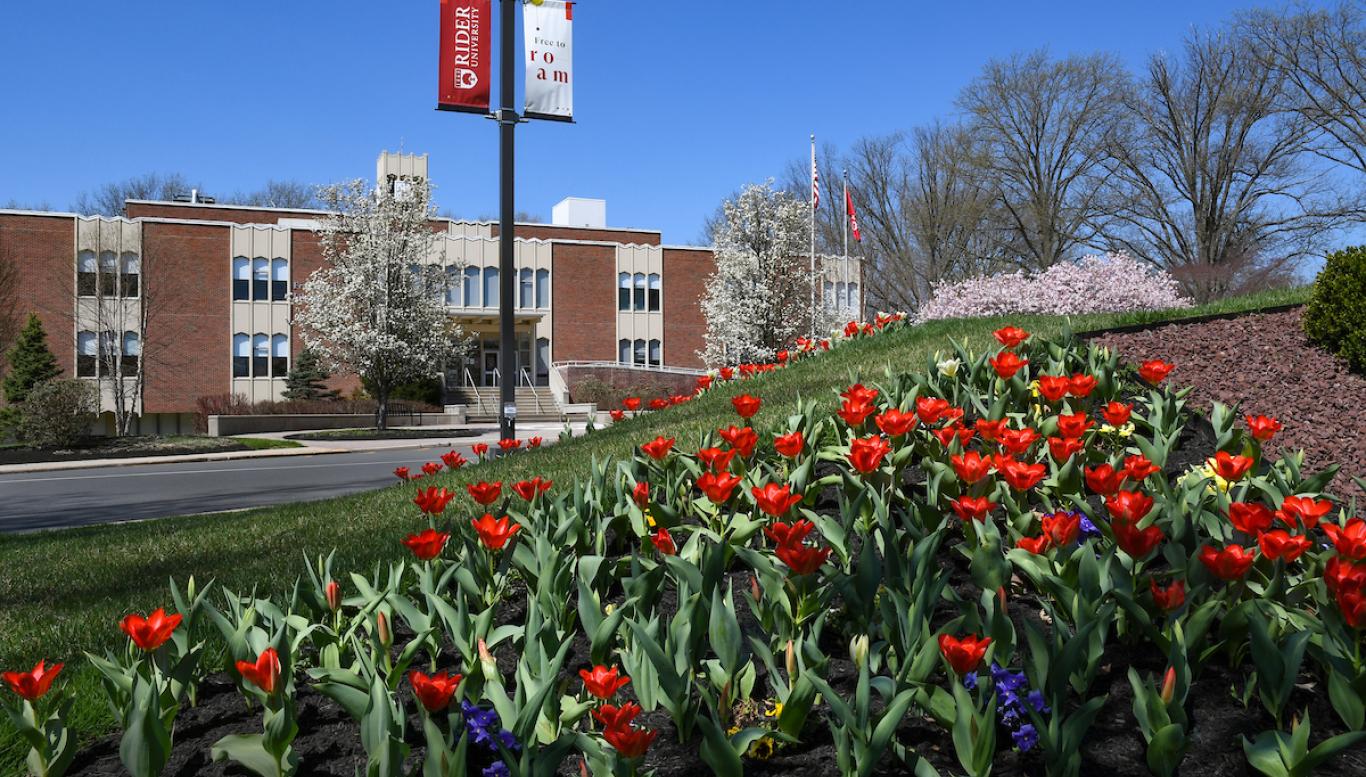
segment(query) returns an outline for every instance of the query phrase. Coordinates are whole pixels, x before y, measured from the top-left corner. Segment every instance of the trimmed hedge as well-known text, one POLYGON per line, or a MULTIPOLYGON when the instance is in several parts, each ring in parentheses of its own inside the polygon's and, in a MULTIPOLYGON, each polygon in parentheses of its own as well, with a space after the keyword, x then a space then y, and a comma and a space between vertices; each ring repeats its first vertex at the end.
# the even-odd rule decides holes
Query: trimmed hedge
POLYGON ((1307 336, 1317 345, 1344 358, 1354 372, 1366 373, 1366 245, 1346 248, 1328 255, 1323 269, 1316 278, 1311 298, 1306 310, 1303 323, 1307 336))

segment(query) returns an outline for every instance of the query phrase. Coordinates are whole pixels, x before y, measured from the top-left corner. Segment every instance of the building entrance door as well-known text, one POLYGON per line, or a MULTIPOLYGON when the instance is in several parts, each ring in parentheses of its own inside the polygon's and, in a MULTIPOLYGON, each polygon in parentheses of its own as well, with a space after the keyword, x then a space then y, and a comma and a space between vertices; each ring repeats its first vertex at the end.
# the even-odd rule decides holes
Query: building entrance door
POLYGON ((499 374, 499 352, 496 344, 486 342, 483 349, 482 360, 482 382, 484 386, 497 386, 499 374))

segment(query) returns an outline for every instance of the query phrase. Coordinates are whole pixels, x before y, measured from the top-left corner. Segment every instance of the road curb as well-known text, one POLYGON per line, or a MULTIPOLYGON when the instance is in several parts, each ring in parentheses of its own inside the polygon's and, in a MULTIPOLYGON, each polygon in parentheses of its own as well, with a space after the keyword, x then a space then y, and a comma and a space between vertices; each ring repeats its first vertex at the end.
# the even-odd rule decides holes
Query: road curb
POLYGON ((116 458, 0 465, 0 475, 101 468, 111 468, 142 465, 242 460, 247 459, 320 455, 353 452, 342 448, 335 448, 306 446, 299 448, 285 448, 193 454, 116 458))

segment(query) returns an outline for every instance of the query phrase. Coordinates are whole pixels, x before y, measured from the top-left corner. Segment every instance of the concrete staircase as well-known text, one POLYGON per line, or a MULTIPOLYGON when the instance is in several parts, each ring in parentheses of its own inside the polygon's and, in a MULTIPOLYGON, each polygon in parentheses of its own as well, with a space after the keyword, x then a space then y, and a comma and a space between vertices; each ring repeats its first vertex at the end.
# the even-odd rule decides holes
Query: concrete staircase
MULTIPOLYGON (((521 386, 516 389, 517 420, 521 422, 559 422, 567 418, 548 387, 533 387, 521 386)), ((473 423, 496 423, 498 419, 499 391, 498 387, 455 387, 450 390, 449 403, 466 405, 467 419, 473 423)))

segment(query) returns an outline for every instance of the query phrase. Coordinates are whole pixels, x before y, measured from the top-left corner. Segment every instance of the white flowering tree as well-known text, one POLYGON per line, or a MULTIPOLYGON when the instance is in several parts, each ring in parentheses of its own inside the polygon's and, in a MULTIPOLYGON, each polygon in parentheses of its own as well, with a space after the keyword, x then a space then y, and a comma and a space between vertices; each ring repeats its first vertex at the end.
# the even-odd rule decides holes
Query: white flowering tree
POLYGON ((386 429, 389 397, 396 386, 439 374, 445 359, 455 354, 463 335, 446 311, 442 294, 446 281, 440 263, 427 263, 440 249, 439 235, 431 228, 432 210, 427 182, 417 182, 396 194, 372 189, 360 180, 323 188, 319 196, 333 215, 324 220, 317 231, 325 264, 310 276, 296 296, 294 323, 299 326, 304 345, 320 354, 331 369, 358 374, 377 400, 375 427, 386 429))
MULTIPOLYGON (((771 182, 747 185, 732 199, 725 201, 711 231, 716 267, 700 303, 707 325, 704 350, 698 354, 710 365, 773 360, 776 351, 810 329, 812 279, 809 266, 810 204, 774 188, 771 182)), ((823 312, 817 324, 819 332, 829 327, 823 312)))

